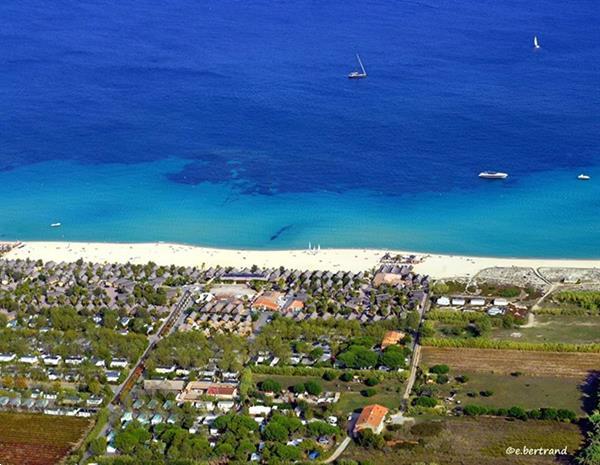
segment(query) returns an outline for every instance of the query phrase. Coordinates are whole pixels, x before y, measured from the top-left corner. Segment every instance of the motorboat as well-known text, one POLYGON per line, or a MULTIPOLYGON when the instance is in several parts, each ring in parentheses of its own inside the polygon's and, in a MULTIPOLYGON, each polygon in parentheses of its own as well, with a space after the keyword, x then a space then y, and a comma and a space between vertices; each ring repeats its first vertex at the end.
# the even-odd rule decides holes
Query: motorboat
POLYGON ((485 179, 506 179, 508 176, 508 174, 503 172, 489 171, 485 171, 480 173, 479 172, 479 177, 485 179))

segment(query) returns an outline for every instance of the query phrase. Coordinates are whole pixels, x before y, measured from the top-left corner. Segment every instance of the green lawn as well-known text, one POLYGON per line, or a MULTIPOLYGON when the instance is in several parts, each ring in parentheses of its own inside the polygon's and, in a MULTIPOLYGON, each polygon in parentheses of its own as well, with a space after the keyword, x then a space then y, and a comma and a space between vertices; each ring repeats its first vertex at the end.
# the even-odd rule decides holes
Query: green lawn
POLYGON ((379 404, 387 407, 390 409, 399 409, 402 399, 402 393, 389 392, 378 390, 378 393, 371 397, 366 397, 357 392, 342 393, 340 400, 335 406, 334 409, 338 414, 346 414, 371 404, 379 404))
MULTIPOLYGON (((570 409, 580 415, 584 415, 582 393, 579 388, 584 379, 532 376, 516 376, 486 373, 460 372, 468 376, 469 380, 463 384, 451 381, 447 384, 439 386, 439 395, 444 398, 448 397, 451 390, 457 391, 455 399, 460 400, 462 405, 469 404, 474 404, 492 407, 505 407, 518 406, 528 409, 547 407, 570 409), (480 396, 480 391, 490 390, 494 393, 488 397, 480 396), (467 393, 476 393, 476 397, 471 397, 467 393)), ((446 405, 452 406, 457 405, 450 402, 446 405)))
POLYGON ((519 328, 507 330, 503 329, 497 329, 493 331, 492 337, 496 339, 506 339, 527 342, 550 342, 573 343, 585 344, 586 343, 596 343, 600 342, 600 316, 540 315, 536 315, 535 322, 535 326, 530 328, 519 328), (516 337, 517 333, 521 336, 516 337))
POLYGON ((256 374, 252 376, 255 384, 266 379, 271 379, 279 382, 284 389, 302 383, 312 380, 319 382, 325 391, 340 392, 341 396, 340 401, 335 405, 334 410, 341 414, 349 413, 366 405, 377 403, 392 408, 397 408, 400 406, 401 398, 404 388, 404 384, 394 380, 388 379, 373 387, 377 392, 373 397, 364 397, 360 392, 368 387, 364 383, 356 382, 343 382, 339 380, 326 381, 321 378, 306 376, 261 375, 256 374))

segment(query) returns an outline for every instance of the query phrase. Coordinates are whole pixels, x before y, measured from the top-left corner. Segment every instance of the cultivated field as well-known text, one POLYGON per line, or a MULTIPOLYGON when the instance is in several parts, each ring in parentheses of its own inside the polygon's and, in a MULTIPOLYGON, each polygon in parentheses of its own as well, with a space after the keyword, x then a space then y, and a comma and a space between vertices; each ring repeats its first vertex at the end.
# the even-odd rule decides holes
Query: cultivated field
POLYGON ((401 431, 393 432, 390 440, 382 450, 371 450, 351 445, 341 458, 360 460, 369 460, 375 465, 411 465, 417 463, 434 463, 455 465, 534 465, 568 463, 572 462, 572 454, 578 450, 584 439, 577 425, 557 422, 537 421, 513 421, 497 418, 469 418, 461 417, 421 423, 401 431), (567 456, 517 456, 506 452, 509 447, 520 448, 524 446, 531 448, 547 448, 560 449, 567 448, 567 456))
POLYGON ((426 367, 437 364, 446 364, 456 370, 501 374, 508 374, 516 372, 533 376, 568 377, 583 378, 596 371, 600 371, 600 353, 580 353, 528 351, 487 349, 423 347, 421 365, 426 367))
POLYGON ((0 465, 56 465, 80 439, 89 425, 89 420, 72 417, 60 417, 37 414, 5 413, 0 413, 0 465))

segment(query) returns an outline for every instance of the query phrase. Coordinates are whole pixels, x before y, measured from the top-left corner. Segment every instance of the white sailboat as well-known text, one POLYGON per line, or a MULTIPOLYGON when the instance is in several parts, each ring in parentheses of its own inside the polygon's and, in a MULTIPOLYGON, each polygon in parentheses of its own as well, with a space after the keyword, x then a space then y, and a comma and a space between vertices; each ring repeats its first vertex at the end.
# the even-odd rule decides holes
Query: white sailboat
POLYGON ((534 36, 534 47, 535 49, 539 49, 540 47, 539 42, 537 36, 534 36))
POLYGON ((50 227, 55 228, 61 227, 63 225, 59 222, 54 223, 50 224, 50 227))
POLYGON ((588 175, 581 173, 583 174, 578 175, 577 179, 578 178, 580 180, 585 180, 583 181, 589 180, 592 178, 588 175))
POLYGON ((361 71, 355 71, 351 72, 348 76, 349 79, 358 79, 367 78, 367 73, 357 52, 356 56, 361 69, 361 71))

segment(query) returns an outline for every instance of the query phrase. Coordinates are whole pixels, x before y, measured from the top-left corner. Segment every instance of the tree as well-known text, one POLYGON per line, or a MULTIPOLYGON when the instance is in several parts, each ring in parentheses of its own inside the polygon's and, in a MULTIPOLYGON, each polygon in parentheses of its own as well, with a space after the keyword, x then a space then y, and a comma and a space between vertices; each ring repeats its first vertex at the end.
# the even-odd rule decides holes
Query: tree
POLYGON ((491 331, 492 327, 492 325, 490 319, 486 317, 481 319, 475 323, 474 324, 475 335, 482 337, 486 335, 491 331))
POLYGON ((14 385, 15 388, 20 390, 24 390, 28 388, 28 382, 26 377, 22 376, 18 376, 15 378, 14 385))
POLYGON ((264 438, 271 441, 281 442, 286 440, 288 436, 288 431, 281 423, 271 421, 265 428, 263 434, 264 438))
POLYGON ((283 460, 290 462, 299 460, 301 457, 301 452, 299 448, 294 446, 290 446, 283 444, 276 444, 274 450, 275 455, 283 460))
POLYGON ((383 436, 376 434, 370 429, 365 429, 358 432, 356 439, 358 444, 365 448, 379 449, 383 447, 385 442, 383 436))
POLYGON ((337 359, 345 365, 346 367, 358 369, 371 368, 377 364, 378 356, 375 352, 363 346, 355 345, 351 345, 348 349, 340 354, 337 359))
POLYGON ((434 335, 435 333, 435 329, 434 325, 432 321, 426 320, 422 326, 421 331, 422 338, 423 337, 430 337, 434 335))
POLYGON ((90 446, 90 450, 93 455, 103 455, 106 451, 107 445, 107 441, 105 437, 98 437, 91 441, 90 446))
POLYGON ((408 312, 407 318, 406 321, 406 325, 408 329, 415 331, 418 329, 420 320, 420 316, 418 312, 413 310, 413 311, 408 312))
POLYGON ((379 363, 389 368, 394 370, 405 367, 406 365, 405 359, 406 355, 403 349, 399 348, 396 346, 389 346, 380 356, 379 363))
POLYGON ((95 395, 99 395, 102 389, 102 385, 101 384, 98 380, 94 379, 92 379, 88 384, 88 390, 91 394, 95 395))
POLYGON ((315 396, 319 395, 322 391, 323 390, 321 386, 317 381, 311 380, 304 384, 306 391, 307 392, 311 395, 315 396))
POLYGON ((259 389, 264 392, 280 392, 281 390, 281 386, 277 381, 270 379, 266 379, 259 384, 259 389))
POLYGON ((245 368, 242 372, 240 378, 239 389, 240 397, 244 400, 248 395, 252 387, 253 383, 252 382, 252 373, 249 368, 245 368))
POLYGON ((297 394, 301 394, 305 392, 306 390, 305 384, 301 383, 298 383, 292 387, 292 391, 297 394))
POLYGON ((108 310, 104 310, 102 323, 105 328, 114 329, 116 328, 118 321, 118 313, 114 310, 106 309, 108 310))

